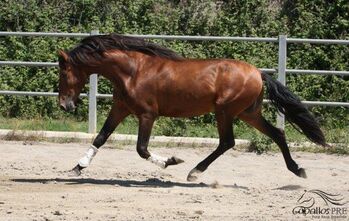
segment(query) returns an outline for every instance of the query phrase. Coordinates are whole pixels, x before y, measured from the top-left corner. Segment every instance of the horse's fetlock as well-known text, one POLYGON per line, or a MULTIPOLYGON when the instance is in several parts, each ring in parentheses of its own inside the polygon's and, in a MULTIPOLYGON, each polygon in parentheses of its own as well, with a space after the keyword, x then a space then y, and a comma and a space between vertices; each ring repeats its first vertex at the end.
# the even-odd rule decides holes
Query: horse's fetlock
POLYGON ((141 158, 146 159, 148 159, 150 156, 149 152, 141 148, 139 148, 138 147, 137 152, 141 158))
POLYGON ((298 173, 298 169, 299 169, 298 165, 295 163, 289 163, 291 164, 287 164, 287 168, 292 172, 296 174, 298 173))

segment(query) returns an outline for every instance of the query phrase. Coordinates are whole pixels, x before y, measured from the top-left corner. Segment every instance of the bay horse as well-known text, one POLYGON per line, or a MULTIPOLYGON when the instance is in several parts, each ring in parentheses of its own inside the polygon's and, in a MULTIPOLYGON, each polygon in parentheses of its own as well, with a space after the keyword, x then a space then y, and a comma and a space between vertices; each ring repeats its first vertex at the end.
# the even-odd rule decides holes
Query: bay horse
POLYGON ((288 169, 296 175, 305 178, 306 174, 304 169, 299 167, 292 158, 286 141, 284 131, 275 127, 262 116, 263 82, 265 82, 270 101, 278 110, 285 115, 287 120, 298 126, 303 133, 313 142, 321 145, 326 146, 325 138, 318 124, 312 115, 296 96, 284 86, 267 74, 262 72, 252 65, 242 61, 229 59, 187 59, 164 47, 140 38, 114 34, 85 37, 75 48, 69 51, 59 50, 59 103, 62 109, 70 112, 75 109, 79 95, 91 74, 96 72, 113 83, 113 104, 103 127, 96 137, 86 153, 72 170, 75 175, 80 175, 82 170, 88 166, 98 150, 106 141, 121 121, 131 114, 135 115, 139 121, 137 152, 143 158, 163 168, 184 162, 176 157, 163 157, 149 152, 147 148, 153 124, 159 116, 172 117, 192 117, 212 112, 215 114, 219 136, 219 145, 211 154, 190 171, 187 177, 188 182, 196 180, 199 174, 206 170, 210 164, 226 151, 235 146, 233 131, 233 119, 238 118, 255 128, 273 140, 280 148, 288 169))

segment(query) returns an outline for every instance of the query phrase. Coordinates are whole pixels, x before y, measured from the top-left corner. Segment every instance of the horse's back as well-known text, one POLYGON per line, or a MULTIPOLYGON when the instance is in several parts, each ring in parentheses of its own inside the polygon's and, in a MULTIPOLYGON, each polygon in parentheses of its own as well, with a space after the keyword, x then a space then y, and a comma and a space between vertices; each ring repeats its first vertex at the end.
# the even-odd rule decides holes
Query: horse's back
POLYGON ((250 64, 238 60, 218 59, 210 60, 193 60, 175 61, 169 64, 165 71, 159 71, 159 75, 165 76, 158 76, 159 94, 158 92, 159 110, 160 114, 165 116, 186 117, 194 116, 204 114, 213 111, 219 107, 234 104, 239 101, 238 107, 236 104, 234 109, 246 108, 256 100, 262 89, 262 82, 259 70, 250 64))

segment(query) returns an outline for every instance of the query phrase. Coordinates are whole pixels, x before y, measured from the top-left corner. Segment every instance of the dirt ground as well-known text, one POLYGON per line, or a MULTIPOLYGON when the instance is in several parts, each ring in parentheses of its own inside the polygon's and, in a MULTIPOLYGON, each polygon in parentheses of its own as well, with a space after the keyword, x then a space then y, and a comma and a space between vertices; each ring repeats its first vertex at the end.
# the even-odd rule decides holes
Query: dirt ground
MULTIPOLYGON (((0 141, 0 220, 44 220, 151 220, 317 220, 322 219, 311 215, 294 215, 292 211, 297 205, 297 201, 305 190, 317 189, 334 194, 340 194, 345 200, 349 200, 349 156, 303 153, 292 153, 296 161, 307 170, 308 179, 299 178, 287 171, 281 154, 277 153, 259 155, 231 150, 212 164, 197 182, 190 183, 186 181, 187 174, 195 165, 213 150, 206 148, 151 148, 152 152, 165 156, 176 156, 185 160, 183 164, 162 169, 142 159, 138 156, 133 145, 117 149, 104 148, 97 155, 89 168, 85 170, 82 176, 74 178, 67 176, 67 171, 73 167, 86 150, 88 145, 78 144, 33 143, 0 141)), ((347 215, 338 220, 349 220, 349 215, 347 215)), ((319 200, 319 206, 325 207, 319 200)))

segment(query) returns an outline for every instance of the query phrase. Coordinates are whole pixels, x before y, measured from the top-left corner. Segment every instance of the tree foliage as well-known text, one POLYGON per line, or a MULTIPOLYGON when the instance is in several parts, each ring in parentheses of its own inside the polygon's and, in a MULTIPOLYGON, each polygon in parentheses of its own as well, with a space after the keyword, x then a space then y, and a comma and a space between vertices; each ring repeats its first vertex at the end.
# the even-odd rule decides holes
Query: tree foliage
MULTIPOLYGON (((209 0, 90 0, 1 0, 0 5, 0 31, 66 32, 89 32, 97 28, 101 33, 143 34, 242 36, 276 37, 280 34, 285 34, 289 37, 306 38, 348 39, 349 21, 349 4, 347 0, 328 1, 320 0, 231 0, 227 1, 209 0)), ((271 43, 192 41, 156 41, 187 57, 200 58, 231 58, 244 60, 262 68, 277 68, 277 44, 271 43)), ((45 37, 0 37, 0 60, 45 61, 57 61, 57 49, 73 47, 80 39, 45 37)), ((349 70, 349 46, 329 45, 289 44, 287 64, 288 68, 335 70, 349 70)), ((287 83, 291 90, 306 100, 349 101, 349 83, 348 78, 338 76, 288 75, 287 83)), ((57 91, 57 69, 51 68, 0 67, 0 90, 37 91, 57 91)), ((46 116, 58 118, 66 114, 58 110, 56 98, 0 96, 0 111, 3 116, 18 117, 31 117, 46 116)), ((348 108, 331 108, 315 107, 314 112, 325 121, 338 125, 345 125, 349 120, 348 108)), ((101 78, 99 86, 99 93, 111 93, 111 85, 101 78)), ((75 115, 84 120, 87 116, 87 105, 80 105, 75 115)), ((213 122, 212 114, 193 119, 198 122, 213 122)), ((108 110, 110 102, 100 100, 98 109, 103 112, 108 110)))

